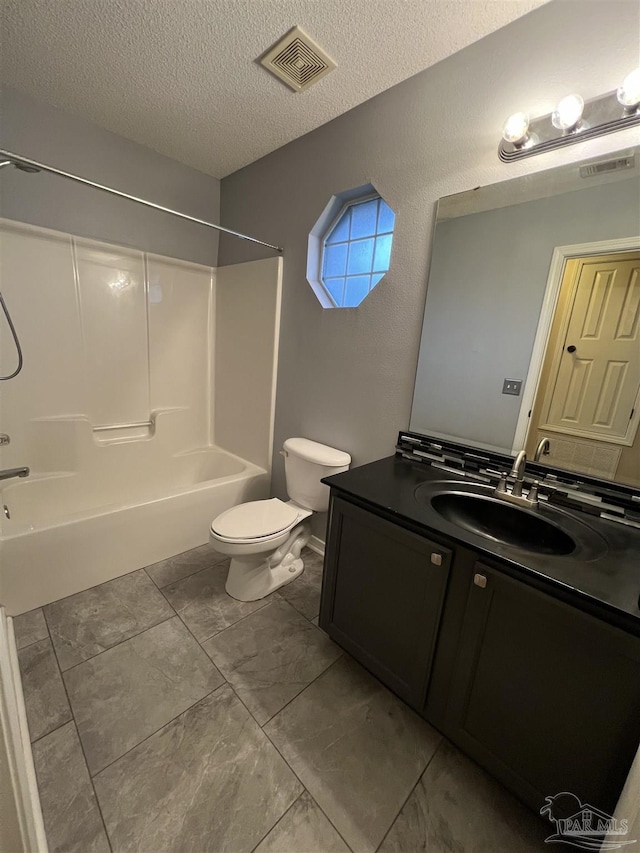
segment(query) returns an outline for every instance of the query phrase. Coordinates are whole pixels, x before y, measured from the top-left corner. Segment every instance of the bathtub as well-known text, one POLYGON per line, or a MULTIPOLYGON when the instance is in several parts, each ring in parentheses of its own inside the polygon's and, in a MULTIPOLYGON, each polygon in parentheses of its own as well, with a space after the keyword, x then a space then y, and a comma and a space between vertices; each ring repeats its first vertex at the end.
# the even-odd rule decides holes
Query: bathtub
POLYGON ((219 448, 207 447, 165 457, 160 465, 154 453, 147 467, 141 464, 141 453, 130 442, 105 446, 98 470, 82 465, 75 471, 37 471, 28 479, 4 481, 0 501, 7 509, 0 514, 0 600, 10 616, 19 614, 208 542, 210 522, 218 513, 240 502, 268 498, 269 472, 219 448), (130 448, 136 459, 135 466, 127 456, 130 448))

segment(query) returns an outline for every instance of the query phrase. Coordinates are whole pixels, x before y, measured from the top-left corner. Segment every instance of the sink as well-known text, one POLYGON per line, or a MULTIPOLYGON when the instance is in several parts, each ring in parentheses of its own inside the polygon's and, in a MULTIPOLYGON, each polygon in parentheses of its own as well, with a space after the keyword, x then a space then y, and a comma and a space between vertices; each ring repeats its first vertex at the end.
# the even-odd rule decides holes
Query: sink
POLYGON ((543 502, 536 508, 520 507, 495 498, 493 486, 473 482, 440 479, 423 482, 415 489, 414 498, 451 525, 508 548, 550 556, 568 556, 585 561, 596 559, 608 551, 608 544, 602 536, 580 518, 580 514, 543 502))
POLYGON ((430 502, 433 509, 450 522, 475 534, 526 550, 543 554, 566 555, 572 553, 576 548, 576 544, 571 536, 554 523, 549 521, 533 510, 523 509, 490 497, 458 492, 443 492, 432 496, 430 502))

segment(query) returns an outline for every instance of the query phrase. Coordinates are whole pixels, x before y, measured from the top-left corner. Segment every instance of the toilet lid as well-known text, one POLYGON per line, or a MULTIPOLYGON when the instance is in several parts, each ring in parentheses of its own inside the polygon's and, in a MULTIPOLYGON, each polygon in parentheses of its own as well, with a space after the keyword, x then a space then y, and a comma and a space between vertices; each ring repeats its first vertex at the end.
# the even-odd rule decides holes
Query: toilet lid
POLYGON ((226 539, 253 539, 269 536, 285 530, 293 525, 299 517, 299 512, 279 499, 275 499, 248 502, 236 506, 220 514, 212 523, 211 528, 214 533, 226 539))

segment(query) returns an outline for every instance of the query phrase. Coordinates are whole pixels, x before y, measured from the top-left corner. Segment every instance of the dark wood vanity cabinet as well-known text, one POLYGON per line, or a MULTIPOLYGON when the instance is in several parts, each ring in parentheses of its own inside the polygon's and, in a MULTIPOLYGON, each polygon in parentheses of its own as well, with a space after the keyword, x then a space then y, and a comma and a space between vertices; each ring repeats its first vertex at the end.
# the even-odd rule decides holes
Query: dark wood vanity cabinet
POLYGON ((544 805, 544 798, 566 790, 604 811, 612 812, 640 738, 640 640, 479 562, 474 567, 445 714, 447 735, 534 808, 544 805))
POLYGON ((320 626, 344 648, 414 708, 421 710, 424 704, 451 559, 451 550, 402 528, 339 498, 333 498, 325 561, 325 578, 322 594, 320 626))
POLYGON ((447 548, 336 495, 331 504, 319 625, 368 669, 537 812, 548 797, 567 790, 597 808, 612 812, 640 739, 640 639, 587 614, 478 559, 470 549, 450 543, 447 548))

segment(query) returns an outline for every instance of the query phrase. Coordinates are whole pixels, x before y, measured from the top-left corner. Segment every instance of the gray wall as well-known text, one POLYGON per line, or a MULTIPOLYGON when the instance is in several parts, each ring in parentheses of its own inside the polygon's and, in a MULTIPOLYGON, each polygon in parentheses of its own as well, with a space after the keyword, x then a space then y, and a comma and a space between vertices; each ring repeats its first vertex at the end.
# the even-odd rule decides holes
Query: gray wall
POLYGON ((440 222, 436 228, 415 394, 410 429, 477 443, 489 448, 511 452, 522 398, 501 394, 503 378, 526 379, 554 247, 639 235, 640 231, 640 181, 631 179, 440 222))
MULTIPOLYGON (((218 180, 69 114, 7 88, 0 90, 0 147, 13 152, 194 216, 218 223, 220 184, 218 180)), ((27 175, 9 166, 0 171, 0 215, 37 225, 213 266, 217 265, 218 234, 214 231, 48 174, 27 175)))
MULTIPOLYGON (((275 434, 275 454, 287 436, 301 435, 350 451, 357 465, 392 453, 397 431, 408 426, 424 306, 434 205, 438 197, 630 145, 636 132, 627 131, 516 164, 500 164, 496 152, 502 125, 507 115, 523 108, 535 115, 548 113, 562 96, 575 89, 589 95, 612 90, 637 63, 640 8, 635 0, 556 0, 222 181, 222 218, 225 224, 285 247, 280 362, 275 434), (372 182, 397 214, 391 271, 357 310, 323 310, 305 279, 308 234, 332 194, 372 182)), ((233 243, 222 237, 220 263, 227 264, 266 256, 245 244, 233 243)), ((280 458, 274 455, 274 493, 284 496, 284 473, 280 458)), ((322 97, 322 83, 299 99, 303 110, 307 98, 322 97)), ((324 519, 316 519, 316 533, 322 536, 324 519)))

